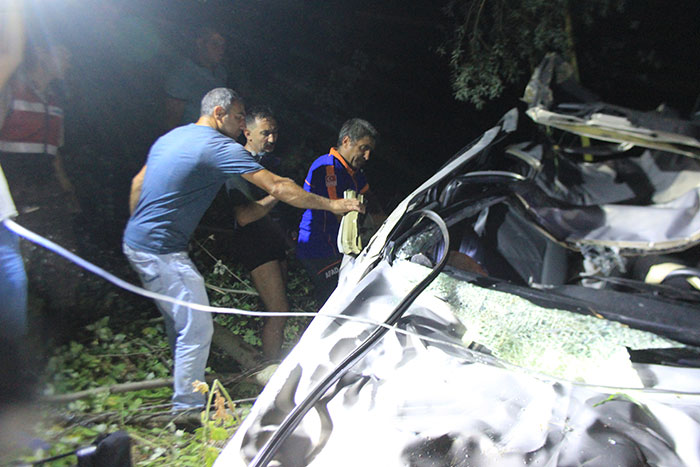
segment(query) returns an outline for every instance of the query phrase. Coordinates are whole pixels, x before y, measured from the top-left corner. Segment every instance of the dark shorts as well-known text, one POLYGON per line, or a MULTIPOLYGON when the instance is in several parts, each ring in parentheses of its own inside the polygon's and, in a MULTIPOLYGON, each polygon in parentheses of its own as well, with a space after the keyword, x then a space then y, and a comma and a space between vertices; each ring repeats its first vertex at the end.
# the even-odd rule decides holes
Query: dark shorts
POLYGON ((237 226, 233 236, 233 248, 235 259, 241 262, 247 269, 251 271, 261 265, 274 260, 284 261, 286 257, 286 245, 285 236, 279 225, 268 216, 266 216, 259 220, 242 227, 237 226))
POLYGON ((339 269, 342 261, 342 255, 324 258, 298 258, 307 271, 314 285, 315 291, 315 297, 319 306, 324 304, 337 286, 339 269))

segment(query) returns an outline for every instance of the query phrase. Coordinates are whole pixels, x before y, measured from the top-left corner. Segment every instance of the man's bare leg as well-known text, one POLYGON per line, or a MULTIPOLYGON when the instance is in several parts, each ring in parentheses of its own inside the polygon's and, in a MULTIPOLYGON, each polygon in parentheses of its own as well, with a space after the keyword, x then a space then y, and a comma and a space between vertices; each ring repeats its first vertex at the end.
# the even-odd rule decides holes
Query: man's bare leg
MULTIPOLYGON (((263 264, 251 271, 251 276, 254 284, 267 311, 276 311, 285 312, 291 310, 286 295, 286 282, 285 278, 286 268, 277 259, 263 264)), ((269 359, 276 359, 281 357, 280 353, 284 335, 285 317, 270 317, 265 319, 265 323, 262 332, 263 355, 269 359)))

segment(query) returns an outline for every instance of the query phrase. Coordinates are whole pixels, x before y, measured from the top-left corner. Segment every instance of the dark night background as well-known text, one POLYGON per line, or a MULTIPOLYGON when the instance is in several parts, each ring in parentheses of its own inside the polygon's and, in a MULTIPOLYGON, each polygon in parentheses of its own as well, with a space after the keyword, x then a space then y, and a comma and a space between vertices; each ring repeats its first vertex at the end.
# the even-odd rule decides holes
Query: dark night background
MULTIPOLYGON (((291 174, 300 183, 310 163, 334 145, 340 124, 355 115, 371 121, 383 136, 367 170, 370 183, 385 207, 390 208, 435 171, 445 160, 488 128, 507 110, 516 105, 531 71, 526 69, 521 80, 481 110, 453 99, 447 59, 435 53, 451 25, 441 9, 445 1, 325 1, 123 0, 119 1, 53 0, 38 3, 46 21, 60 30, 73 54, 72 67, 67 87, 65 159, 68 173, 76 186, 83 210, 80 221, 84 244, 83 256, 111 270, 122 270, 127 262, 120 255, 121 234, 127 219, 127 199, 130 180, 143 164, 150 145, 162 132, 164 78, 180 56, 187 54, 192 30, 207 23, 216 27, 227 37, 229 85, 244 95, 247 105, 268 104, 276 111, 280 126, 280 140, 275 153, 292 161, 291 174)), ((700 92, 698 64, 700 57, 700 1, 637 0, 628 4, 625 13, 616 13, 587 27, 574 24, 575 43, 582 83, 610 103, 649 111, 664 102, 688 117, 700 92)))

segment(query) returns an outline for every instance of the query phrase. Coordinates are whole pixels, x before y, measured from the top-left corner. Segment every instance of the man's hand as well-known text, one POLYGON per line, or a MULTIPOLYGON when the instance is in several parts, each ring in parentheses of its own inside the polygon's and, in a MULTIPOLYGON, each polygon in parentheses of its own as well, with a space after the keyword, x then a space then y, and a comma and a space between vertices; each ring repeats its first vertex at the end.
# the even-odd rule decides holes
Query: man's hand
POLYGON ((254 201, 241 205, 234 206, 234 212, 237 223, 241 226, 247 225, 260 219, 269 213, 272 208, 277 204, 277 199, 269 195, 260 200, 254 201))
POLYGON ((334 200, 330 200, 330 211, 334 214, 340 216, 352 211, 356 211, 361 213, 365 213, 365 206, 357 199, 336 199, 334 200))

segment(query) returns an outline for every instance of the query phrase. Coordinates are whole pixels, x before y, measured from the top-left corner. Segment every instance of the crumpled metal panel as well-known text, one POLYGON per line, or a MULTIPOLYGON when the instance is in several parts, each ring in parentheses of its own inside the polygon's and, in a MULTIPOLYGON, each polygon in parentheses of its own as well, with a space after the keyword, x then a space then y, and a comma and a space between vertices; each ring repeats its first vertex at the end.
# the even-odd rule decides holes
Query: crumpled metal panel
MULTIPOLYGON (((593 206, 603 204, 630 204, 638 197, 647 198, 656 205, 674 200, 683 194, 700 186, 700 160, 676 154, 649 150, 645 150, 640 157, 627 157, 592 163, 578 163, 563 157, 558 158, 558 173, 556 178, 538 173, 534 178, 535 183, 550 197, 576 206, 593 206), (643 173, 645 178, 643 185, 626 180, 625 175, 631 172, 643 173), (561 181, 570 176, 576 177, 579 182, 566 184, 561 181)), ((545 156, 552 157, 551 153, 547 154, 548 149, 541 145, 526 148, 518 147, 532 145, 529 142, 511 146, 508 151, 515 151, 530 159, 538 171, 542 170, 542 161, 545 156)))
POLYGON ((594 113, 586 118, 554 112, 538 107, 534 107, 525 111, 532 120, 539 124, 556 128, 602 141, 630 143, 638 146, 685 155, 691 157, 700 157, 700 142, 697 138, 676 133, 653 130, 648 127, 640 127, 635 125, 627 118, 601 113, 594 113))
POLYGON ((583 207, 548 205, 536 196, 531 197, 526 194, 519 196, 524 205, 536 215, 540 224, 558 240, 571 244, 592 244, 642 250, 659 251, 678 249, 685 249, 700 241, 700 187, 688 192, 669 202, 650 206, 617 205, 613 204, 583 207))
MULTIPOLYGON (((284 444, 269 465, 292 466, 342 466, 371 465, 394 466, 552 466, 556 465, 619 466, 657 465, 662 466, 700 465, 700 370, 649 365, 634 365, 642 388, 619 388, 573 382, 517 367, 495 357, 479 345, 466 346, 461 342, 471 323, 458 320, 447 303, 426 290, 400 321, 398 327, 419 335, 390 332, 323 397, 284 444)), ((264 390, 246 419, 217 460, 215 466, 247 465, 294 406, 373 329, 370 325, 320 316, 315 319, 291 354, 285 359, 264 390)), ((406 271, 382 262, 352 289, 337 290, 321 313, 342 311, 345 315, 382 321, 399 301, 406 286, 406 271)))
POLYGON ((626 143, 694 157, 700 157, 700 126, 695 122, 675 118, 658 111, 650 112, 643 112, 601 102, 598 96, 581 86, 574 78, 573 68, 556 54, 550 53, 542 61, 533 73, 523 95, 523 100, 528 103, 527 114, 537 123, 603 141, 626 143), (562 103, 562 96, 574 100, 562 103))
MULTIPOLYGON (((540 170, 530 182, 512 185, 512 189, 520 203, 552 238, 573 248, 583 245, 596 245, 613 247, 631 251, 660 252, 687 249, 700 241, 700 161, 673 154, 648 151, 640 157, 595 164, 573 164, 564 158, 560 165, 569 171, 562 170, 561 179, 551 179, 540 170), (649 200, 641 206, 630 202, 641 188, 634 184, 641 184, 649 200), (644 178, 644 184, 635 178, 625 179, 624 172, 632 172, 644 178), (562 181, 569 177, 581 181, 564 186, 562 181)), ((538 161, 543 158, 541 146, 535 146, 527 151, 519 149, 522 154, 538 161)))
MULTIPOLYGON (((653 149, 645 158, 580 165, 573 177, 583 183, 569 183, 564 176, 561 181, 541 177, 536 182, 546 194, 559 199, 584 206, 553 206, 541 197, 530 198, 526 195, 521 199, 532 210, 544 228, 556 239, 570 245, 591 244, 622 248, 634 251, 673 251, 687 248, 700 241, 700 180, 697 169, 700 156, 700 125, 696 122, 674 118, 660 112, 643 112, 603 103, 573 80, 570 66, 555 54, 548 54, 534 72, 526 88, 523 98, 528 104, 527 115, 538 124, 598 140, 653 149), (648 191, 649 200, 637 206, 624 202, 638 195, 639 189, 648 191), (678 163, 679 154, 696 160, 678 163), (622 164, 621 171, 615 170, 618 164, 622 164), (631 171, 638 175, 625 177, 631 171), (569 103, 561 98, 574 99, 569 103)), ((565 157, 562 165, 570 164, 565 157)))

